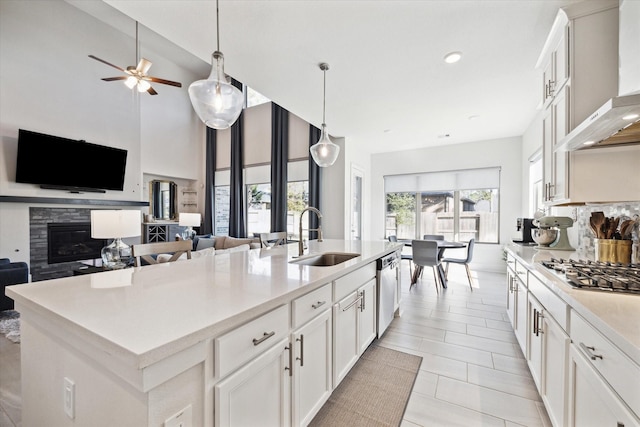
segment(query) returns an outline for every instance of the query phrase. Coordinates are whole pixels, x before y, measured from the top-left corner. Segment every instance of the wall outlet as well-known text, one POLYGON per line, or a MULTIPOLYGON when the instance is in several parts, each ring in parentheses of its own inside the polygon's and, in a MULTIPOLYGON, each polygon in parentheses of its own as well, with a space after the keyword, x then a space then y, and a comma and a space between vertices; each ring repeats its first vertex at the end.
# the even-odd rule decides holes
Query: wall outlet
POLYGON ((75 385, 74 381, 66 377, 64 379, 63 395, 64 409, 65 414, 71 419, 74 419, 75 415, 75 385))
POLYGON ((192 427, 192 405, 190 404, 177 413, 166 419, 164 423, 164 427, 192 427))

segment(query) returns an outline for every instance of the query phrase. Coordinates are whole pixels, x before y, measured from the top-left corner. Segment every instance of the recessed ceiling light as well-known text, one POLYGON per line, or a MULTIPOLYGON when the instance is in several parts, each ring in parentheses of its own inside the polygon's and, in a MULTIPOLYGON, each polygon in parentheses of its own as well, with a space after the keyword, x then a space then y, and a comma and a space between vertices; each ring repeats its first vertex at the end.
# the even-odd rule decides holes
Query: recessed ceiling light
POLYGON ((477 115, 470 115, 468 118, 468 120, 474 120, 479 118, 481 116, 477 115))
POLYGON ((448 134, 442 134, 438 135, 438 138, 441 139, 449 138, 450 136, 450 134, 446 133, 448 134))
POLYGON ((384 129, 383 132, 385 133, 389 133, 393 130, 389 129, 384 129))
POLYGON ((460 52, 452 52, 445 55, 444 60, 447 63, 454 63, 458 62, 461 58, 462 57, 462 53, 460 52))
POLYGON ((638 114, 631 114, 629 115, 625 116, 624 115, 623 120, 632 120, 637 118, 640 117, 638 114))
POLYGON ((595 141, 586 141, 582 144, 587 146, 595 144, 595 141))

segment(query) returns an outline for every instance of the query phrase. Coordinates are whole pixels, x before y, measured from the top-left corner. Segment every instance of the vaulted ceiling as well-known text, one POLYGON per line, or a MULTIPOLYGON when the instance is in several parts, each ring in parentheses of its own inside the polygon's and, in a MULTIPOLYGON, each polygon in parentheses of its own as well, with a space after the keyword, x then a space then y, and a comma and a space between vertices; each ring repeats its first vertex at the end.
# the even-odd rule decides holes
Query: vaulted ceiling
MULTIPOLYGON (((224 53, 226 72, 307 121, 319 127, 322 121, 322 71, 317 67, 320 62, 328 62, 326 102, 328 129, 332 135, 347 137, 347 142, 367 152, 383 152, 445 144, 451 144, 522 135, 535 116, 542 89, 535 66, 558 9, 575 0, 430 0, 426 1, 270 0, 222 0, 219 5, 220 21, 220 50, 224 53), (452 51, 462 51, 463 58, 456 64, 445 64, 443 57, 452 51)), ((216 8, 214 0, 165 0, 158 2, 139 0, 105 0, 104 2, 208 64, 216 45, 216 8)), ((87 1, 67 0, 88 10, 87 1)), ((204 69, 203 78, 208 75, 208 67, 201 61, 199 70, 204 69)), ((101 19, 116 21, 105 14, 103 9, 101 19)))

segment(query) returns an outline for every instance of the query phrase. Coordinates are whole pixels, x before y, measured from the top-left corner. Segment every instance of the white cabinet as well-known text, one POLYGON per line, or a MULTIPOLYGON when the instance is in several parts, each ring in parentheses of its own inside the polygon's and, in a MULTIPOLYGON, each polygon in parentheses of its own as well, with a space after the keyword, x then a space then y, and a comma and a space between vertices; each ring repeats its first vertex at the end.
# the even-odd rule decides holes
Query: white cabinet
POLYGON ((330 306, 326 304, 324 312, 294 332, 291 341, 294 351, 293 369, 291 373, 293 381, 293 390, 292 413, 294 426, 307 425, 330 396, 332 391, 332 320, 330 306))
POLYGON ((527 335, 527 349, 526 356, 530 371, 538 389, 541 390, 542 362, 542 337, 543 335, 541 322, 543 314, 543 307, 533 295, 529 293, 528 302, 529 327, 527 335))
POLYGON ((374 278, 358 290, 361 297, 358 314, 358 333, 359 355, 363 353, 375 338, 377 333, 376 320, 376 281, 374 278))
POLYGON ((548 413, 553 425, 557 427, 566 426, 567 385, 568 377, 566 370, 570 341, 569 337, 552 316, 543 314, 541 319, 542 347, 542 357, 541 386, 540 393, 548 413))
POLYGON ((563 150, 558 150, 564 137, 610 98, 617 96, 618 92, 618 8, 617 0, 596 0, 588 2, 580 2, 561 9, 557 16, 538 61, 537 68, 541 71, 543 92, 543 110, 542 115, 543 137, 543 181, 544 187, 543 200, 546 205, 563 204, 573 202, 569 189, 571 177, 570 156, 563 150))
POLYGON ((334 373, 333 377, 334 387, 338 385, 357 361, 359 357, 375 337, 376 331, 375 315, 376 311, 375 304, 375 277, 364 285, 344 298, 333 306, 334 327, 333 331, 334 349, 334 373))
POLYGON ((621 427, 640 426, 640 420, 631 413, 628 408, 595 371, 585 356, 574 343, 570 347, 569 367, 570 387, 568 418, 568 425, 572 427, 600 427, 604 426, 621 427))
POLYGON ((215 426, 289 426, 291 418, 290 413, 290 388, 288 339, 280 341, 255 359, 245 365, 239 370, 215 385, 215 426))
POLYGON ((526 270, 516 261, 510 256, 507 261, 509 267, 507 270, 507 313, 515 333, 517 339, 524 354, 527 355, 527 299, 526 270))

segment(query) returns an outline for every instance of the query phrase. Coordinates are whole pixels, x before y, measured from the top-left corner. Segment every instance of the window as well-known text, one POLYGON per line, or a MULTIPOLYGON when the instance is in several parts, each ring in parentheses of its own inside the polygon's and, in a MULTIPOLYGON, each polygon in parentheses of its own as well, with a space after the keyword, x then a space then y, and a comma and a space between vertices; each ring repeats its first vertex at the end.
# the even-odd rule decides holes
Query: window
POLYGON ((499 243, 499 168, 480 169, 391 176, 385 178, 386 206, 386 225, 385 236, 395 235, 400 239, 422 238, 424 234, 444 234, 445 239, 467 241, 474 237, 478 243, 499 243))
POLYGON ((260 184, 251 184, 246 186, 247 190, 247 235, 252 236, 258 233, 266 233, 270 232, 271 222, 271 183, 262 183, 260 184))
MULTIPOLYGON (((308 206, 309 196, 309 184, 308 179, 304 181, 298 181, 288 182, 287 219, 287 232, 291 239, 299 239, 299 224, 301 212, 308 206)), ((306 234, 307 225, 303 225, 306 234)))
POLYGON ((229 232, 230 197, 230 185, 223 185, 221 186, 215 186, 215 208, 214 231, 214 235, 227 236, 229 232))

